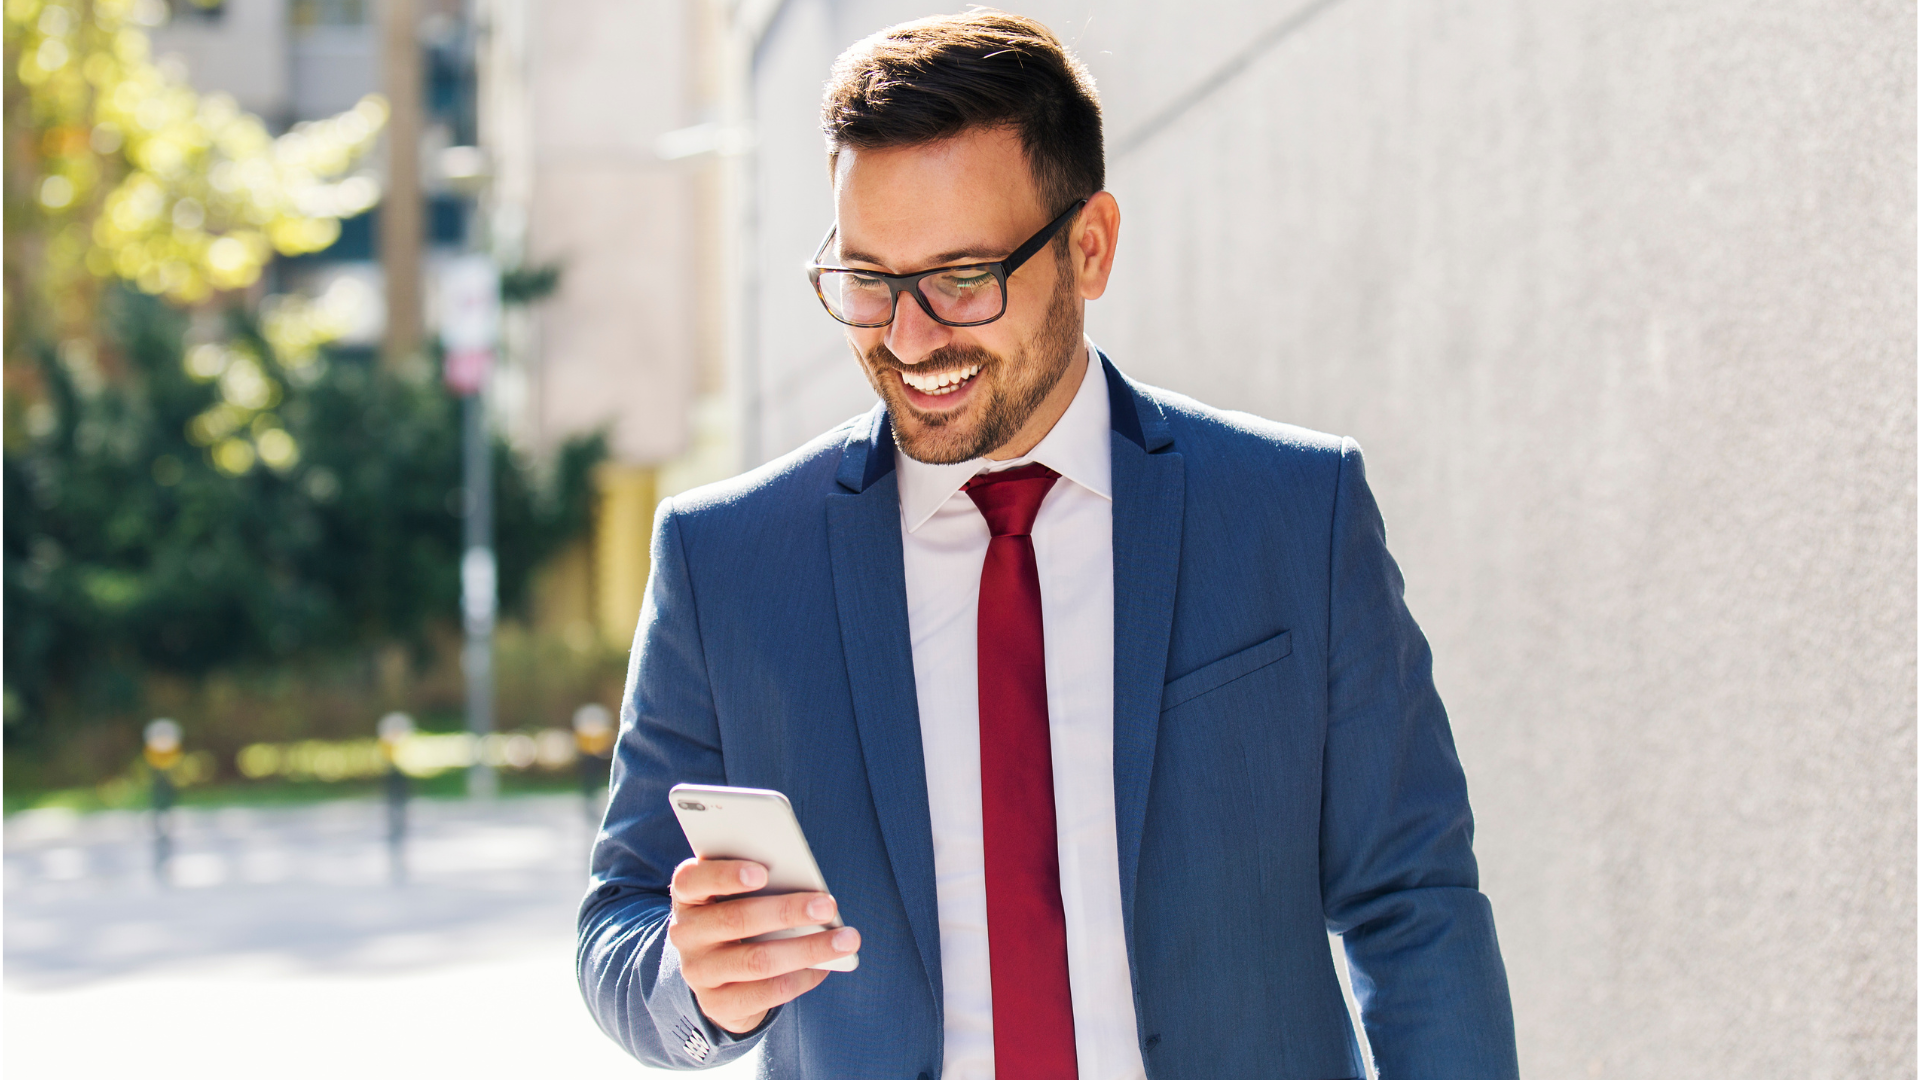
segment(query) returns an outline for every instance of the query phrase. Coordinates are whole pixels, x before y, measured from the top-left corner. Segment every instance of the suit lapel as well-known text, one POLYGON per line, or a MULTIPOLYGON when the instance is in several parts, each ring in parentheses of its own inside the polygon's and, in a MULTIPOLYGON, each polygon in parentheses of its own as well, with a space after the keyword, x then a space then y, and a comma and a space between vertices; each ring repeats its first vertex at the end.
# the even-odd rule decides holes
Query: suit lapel
POLYGON ((854 709, 870 787, 894 875, 937 1007, 944 1013, 931 830, 905 592, 897 474, 893 471, 893 440, 884 412, 877 408, 850 438, 837 475, 839 490, 828 495, 826 508, 834 588, 854 709))
POLYGON ((1172 441, 1163 412, 1119 374, 1102 355, 1110 395, 1113 492, 1114 640, 1114 768, 1116 820, 1122 902, 1130 955, 1134 938, 1133 914, 1140 853, 1173 617, 1184 510, 1184 458, 1170 449, 1172 441))

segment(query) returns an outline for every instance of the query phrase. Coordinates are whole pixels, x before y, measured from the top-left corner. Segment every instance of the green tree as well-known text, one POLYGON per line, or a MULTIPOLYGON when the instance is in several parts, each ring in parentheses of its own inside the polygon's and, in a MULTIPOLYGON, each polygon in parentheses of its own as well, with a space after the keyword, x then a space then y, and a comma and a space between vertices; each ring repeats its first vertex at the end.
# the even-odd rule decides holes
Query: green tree
POLYGON ((180 304, 198 304, 222 292, 251 287, 272 257, 318 251, 338 238, 339 218, 363 212, 379 199, 379 187, 369 174, 348 174, 387 120, 386 104, 372 95, 341 115, 296 126, 277 137, 224 94, 200 95, 185 83, 185 73, 151 61, 146 23, 165 17, 166 5, 155 0, 4 0, 8 317, 9 351, 37 340, 89 337, 100 283, 118 278, 180 304))
MULTIPOLYGON (((112 715, 136 708, 148 672, 193 676, 236 666, 298 662, 397 639, 422 647, 426 629, 458 611, 461 477, 459 405, 434 381, 387 371, 363 357, 321 356, 297 379, 277 365, 254 325, 236 317, 227 349, 247 352, 260 377, 285 388, 273 418, 306 450, 295 467, 223 470, 188 434, 196 421, 222 403, 222 381, 195 373, 186 317, 153 298, 125 289, 110 294, 102 312, 107 339, 126 361, 125 377, 111 382, 81 378, 49 348, 36 361, 50 394, 25 443, 5 456, 5 663, 8 743, 22 747, 46 736, 50 717, 112 715)), ((533 570, 587 526, 593 468, 604 455, 604 441, 595 435, 566 443, 550 469, 540 473, 498 441, 494 450, 501 597, 507 614, 523 611, 533 570)))

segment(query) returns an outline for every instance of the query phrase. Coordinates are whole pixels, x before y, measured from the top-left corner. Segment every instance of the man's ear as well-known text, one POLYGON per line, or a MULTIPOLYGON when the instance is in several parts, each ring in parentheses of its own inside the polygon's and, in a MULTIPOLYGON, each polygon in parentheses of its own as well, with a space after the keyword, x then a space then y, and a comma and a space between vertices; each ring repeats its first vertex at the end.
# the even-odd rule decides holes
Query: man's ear
POLYGON ((1076 274, 1078 295, 1084 300, 1098 299, 1105 291, 1112 271, 1120 223, 1120 214, 1117 202, 1110 192, 1100 191, 1092 196, 1076 217, 1070 231, 1069 249, 1076 274))

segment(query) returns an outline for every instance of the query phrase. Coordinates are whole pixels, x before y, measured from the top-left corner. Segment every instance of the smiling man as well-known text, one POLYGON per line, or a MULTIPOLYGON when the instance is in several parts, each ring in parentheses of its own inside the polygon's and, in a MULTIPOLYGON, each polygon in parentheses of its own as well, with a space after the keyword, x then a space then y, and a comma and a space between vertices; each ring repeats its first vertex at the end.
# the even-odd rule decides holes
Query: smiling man
POLYGON ((663 502, 655 527, 653 573, 630 667, 612 795, 580 921, 580 985, 601 1027, 643 1061, 678 1068, 715 1066, 760 1045, 772 1077, 1032 1080, 1275 1077, 1319 1080, 1366 1075, 1325 936, 1340 933, 1382 1077, 1516 1077, 1510 1004, 1489 905, 1478 889, 1465 780, 1355 443, 1206 406, 1129 380, 1083 336, 1084 304, 1103 295, 1114 263, 1121 213, 1105 188, 1099 107, 1088 75, 1042 25, 1012 15, 978 11, 896 26, 852 46, 834 66, 823 112, 837 216, 809 272, 881 401, 870 413, 745 476, 663 502), (691 858, 665 794, 679 781, 771 788, 788 794, 833 893, 741 898, 767 881, 754 863, 691 858), (755 943, 767 931, 822 925, 838 912, 845 930, 755 943), (830 975, 811 966, 858 951, 858 970, 830 975))

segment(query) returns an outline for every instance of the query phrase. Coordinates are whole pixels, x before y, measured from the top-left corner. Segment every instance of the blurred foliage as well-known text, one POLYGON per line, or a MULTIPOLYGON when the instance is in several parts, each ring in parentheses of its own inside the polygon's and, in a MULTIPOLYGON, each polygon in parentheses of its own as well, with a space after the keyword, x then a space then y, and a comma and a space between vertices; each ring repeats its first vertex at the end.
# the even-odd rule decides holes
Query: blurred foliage
POLYGON ((556 291, 560 282, 562 271, 558 262, 510 268, 501 274, 500 286, 502 302, 506 304, 531 304, 544 299, 556 291))
MULTIPOLYGON (((249 434, 264 456, 276 430, 302 449, 294 462, 233 470, 196 446, 195 426, 225 402, 229 387, 191 338, 189 317, 131 289, 118 289, 101 308, 107 343, 122 359, 124 378, 104 381, 55 348, 39 349, 34 361, 48 397, 8 416, 4 529, 6 732, 9 749, 44 737, 51 717, 132 716, 155 674, 196 679, 220 670, 297 663, 403 641, 420 656, 431 652, 431 630, 458 612, 462 509, 459 405, 431 377, 431 369, 390 371, 365 358, 322 355, 292 378, 246 317, 232 314, 221 349, 244 358, 253 378, 271 384, 277 412, 255 414, 249 434)), ((525 611, 533 569, 588 528, 594 468, 606 451, 598 435, 569 441, 540 475, 499 441, 494 445, 496 538, 502 612, 525 611)))
MULTIPOLYGON (((363 213, 379 199, 379 184, 356 164, 385 125, 386 104, 372 95, 347 112, 275 135, 225 95, 195 93, 177 62, 151 59, 145 29, 167 20, 167 0, 0 0, 4 6, 5 220, 4 696, 8 786, 25 766, 46 782, 93 783, 129 762, 140 722, 162 710, 190 720, 190 737, 219 749, 220 772, 244 739, 358 734, 379 708, 456 708, 461 481, 459 404, 435 383, 426 357, 382 369, 367 356, 328 350, 365 301, 340 282, 317 298, 262 295, 271 259, 323 250, 339 235, 339 218, 363 213)), ((494 449, 498 585, 504 615, 525 610, 534 569, 588 528, 592 471, 605 449, 598 437, 571 441, 539 472, 497 442, 494 449)), ((604 690, 609 664, 600 645, 544 648, 529 697, 554 714, 604 690)), ((537 300, 557 279, 538 269, 518 287, 537 300)))
MULTIPOLYGON (((145 27, 165 21, 165 0, 4 0, 6 155, 5 163, 8 353, 39 340, 90 336, 100 283, 117 277, 180 304, 197 304, 220 292, 253 286, 271 257, 319 251, 338 238, 340 218, 364 212, 379 199, 379 186, 370 174, 345 175, 372 144, 388 113, 383 100, 371 95, 345 114, 296 126, 278 137, 224 94, 199 95, 187 85, 183 68, 152 62, 145 27)), ((312 328, 281 320, 312 338, 312 328)))
MULTIPOLYGON (((121 280, 180 305, 227 305, 257 284, 270 258, 319 251, 339 236, 339 218, 367 211, 380 196, 371 174, 344 175, 373 143, 387 116, 385 103, 371 95, 350 111, 270 137, 265 124, 220 94, 200 95, 186 85, 185 70, 151 61, 145 28, 167 19, 164 0, 5 0, 6 389, 9 398, 46 406, 51 392, 33 355, 54 342, 69 378, 84 387, 117 381, 125 375, 121 353, 105 344, 98 305, 108 283, 121 280)), ((189 425, 189 437, 221 471, 240 476, 259 463, 284 473, 299 463, 300 444, 273 411, 282 396, 282 381, 265 376, 262 358, 270 352, 289 378, 303 378, 319 347, 344 332, 354 314, 341 296, 307 297, 267 296, 259 306, 258 341, 234 345, 203 333, 189 362, 192 374, 222 391, 189 425)))

